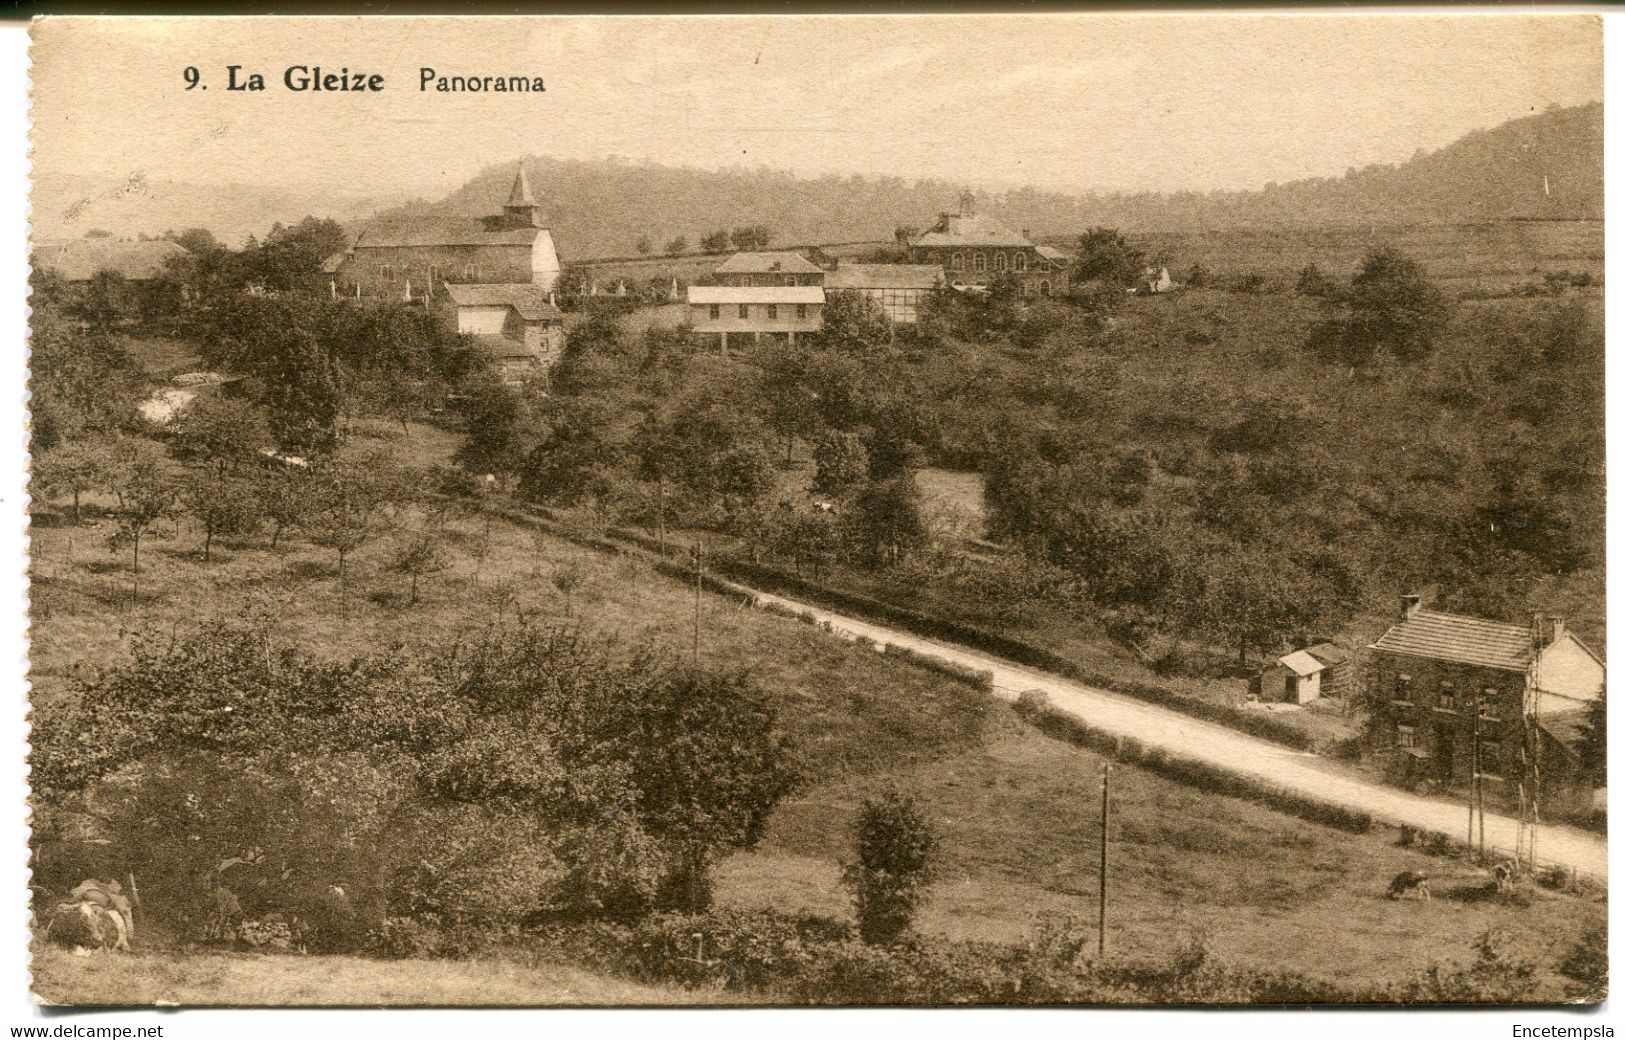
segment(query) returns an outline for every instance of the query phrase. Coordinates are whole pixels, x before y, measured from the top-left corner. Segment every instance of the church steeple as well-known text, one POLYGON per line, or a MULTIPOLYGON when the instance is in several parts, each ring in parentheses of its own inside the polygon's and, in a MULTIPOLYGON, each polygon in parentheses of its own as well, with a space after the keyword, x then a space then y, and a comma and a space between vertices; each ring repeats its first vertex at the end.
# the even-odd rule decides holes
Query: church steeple
POLYGON ((532 193, 523 165, 519 165, 507 202, 503 208, 504 215, 510 223, 520 226, 540 227, 539 206, 532 193))

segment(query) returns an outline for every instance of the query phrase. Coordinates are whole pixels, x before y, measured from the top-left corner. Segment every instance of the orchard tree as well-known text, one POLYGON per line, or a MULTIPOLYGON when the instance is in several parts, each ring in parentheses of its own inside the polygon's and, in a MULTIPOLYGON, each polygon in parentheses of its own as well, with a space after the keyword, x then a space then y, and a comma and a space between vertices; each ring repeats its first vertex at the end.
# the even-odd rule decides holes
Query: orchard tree
POLYGON ((1385 247, 1368 253, 1347 290, 1332 301, 1333 314, 1311 331, 1310 350, 1326 360, 1359 368, 1386 357, 1403 364, 1426 358, 1449 320, 1449 308, 1444 296, 1426 277, 1420 263, 1396 249, 1385 247))
POLYGON ((815 334, 816 340, 823 347, 861 355, 876 353, 891 344, 893 333, 892 325, 883 309, 866 294, 860 292, 836 290, 828 293, 823 311, 823 323, 819 332, 815 334))
POLYGON ((524 407, 518 395, 492 374, 483 373, 471 378, 462 385, 456 408, 464 420, 468 439, 455 452, 454 461, 474 474, 494 474, 505 487, 524 460, 524 407))
POLYGON ((701 240, 701 250, 706 253, 716 253, 728 251, 730 240, 730 234, 726 228, 720 228, 703 236, 701 240))
POLYGON ((244 464, 262 461, 261 453, 271 442, 270 428, 263 411, 249 403, 219 395, 210 395, 198 401, 180 417, 171 440, 171 452, 179 459, 202 462, 216 477, 237 470, 244 464))
POLYGON ((358 460, 338 460, 327 463, 315 476, 315 501, 309 525, 316 542, 335 551, 342 604, 347 598, 347 561, 350 555, 377 535, 383 508, 402 491, 392 464, 381 458, 358 460))
POLYGON ((685 254, 688 250, 689 243, 685 236, 679 235, 666 242, 664 250, 666 254, 675 256, 685 254))
POLYGON ((878 799, 865 799, 853 830, 855 861, 844 865, 843 882, 851 894, 862 940, 873 945, 892 945, 909 929, 938 871, 936 861, 939 841, 927 819, 911 799, 890 790, 878 799))
POLYGON ((117 467, 109 446, 100 441, 73 440, 57 443, 34 458, 31 468, 35 497, 43 501, 46 496, 64 493, 71 495, 73 524, 78 525, 81 519, 81 497, 83 493, 107 486, 117 467))
POLYGON ((254 488, 259 500, 259 511, 272 530, 269 546, 273 550, 277 548, 282 537, 287 531, 300 527, 313 513, 316 484, 308 467, 285 464, 265 474, 255 483, 254 488))
POLYGON ((820 438, 814 449, 815 474, 812 487, 815 492, 834 498, 839 498, 867 482, 869 471, 869 457, 862 438, 855 434, 843 432, 830 432, 820 438))
POLYGON ((108 539, 109 549, 116 553, 128 546, 132 555, 132 605, 139 605, 140 549, 144 540, 161 535, 163 528, 159 525, 170 516, 177 500, 177 489, 170 479, 159 450, 148 442, 132 443, 116 468, 114 491, 120 503, 115 513, 116 528, 108 539))
POLYGON ((1146 257, 1143 251, 1132 248, 1118 230, 1104 227, 1090 227, 1080 239, 1078 255, 1073 268, 1074 281, 1100 281, 1119 287, 1131 286, 1140 278, 1146 266, 1146 257))
POLYGON ((260 499, 253 486, 244 480, 205 477, 196 480, 186 489, 185 498, 186 509, 204 530, 203 563, 211 562, 212 543, 217 536, 238 537, 249 535, 258 529, 264 521, 260 499))
POLYGON ((865 484, 852 495, 842 517, 847 538, 871 567, 898 564, 915 550, 926 544, 929 534, 921 499, 913 474, 909 472, 887 480, 865 484))
POLYGON ((753 224, 735 228, 729 235, 729 241, 736 250, 747 251, 765 250, 775 236, 775 232, 764 224, 753 224))
POLYGON ((420 583, 424 578, 444 571, 451 566, 452 561, 444 546, 442 534, 431 525, 426 525, 410 533, 397 548, 390 564, 391 570, 408 575, 410 580, 409 605, 414 606, 419 602, 420 583))

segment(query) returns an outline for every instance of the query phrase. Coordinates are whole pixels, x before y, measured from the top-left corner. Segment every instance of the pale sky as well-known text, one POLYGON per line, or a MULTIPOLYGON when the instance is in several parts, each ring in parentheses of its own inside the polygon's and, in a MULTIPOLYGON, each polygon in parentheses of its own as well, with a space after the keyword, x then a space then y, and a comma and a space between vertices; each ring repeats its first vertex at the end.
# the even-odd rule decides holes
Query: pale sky
POLYGON ((1251 188, 1378 162, 1395 162, 1521 115, 1602 98, 1601 26, 1593 15, 1182 15, 893 16, 889 17, 83 19, 41 23, 33 50, 35 176, 63 172, 209 183, 243 183, 439 197, 484 167, 528 154, 587 159, 608 156, 706 168, 765 165, 806 175, 860 173, 1068 191, 1251 188), (282 71, 293 63, 383 73, 387 88, 380 94, 295 94, 282 89, 282 71), (444 73, 543 76, 544 94, 420 94, 417 69, 426 64, 444 73), (256 95, 225 90, 228 63, 263 73, 271 89, 256 95), (199 66, 209 90, 184 90, 186 65, 199 66))

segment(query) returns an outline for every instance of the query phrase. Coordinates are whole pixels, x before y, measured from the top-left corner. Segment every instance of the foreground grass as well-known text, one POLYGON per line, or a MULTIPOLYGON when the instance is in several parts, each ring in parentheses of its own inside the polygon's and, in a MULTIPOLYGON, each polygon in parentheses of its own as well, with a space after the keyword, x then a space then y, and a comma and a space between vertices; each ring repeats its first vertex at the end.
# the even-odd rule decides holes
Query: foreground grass
POLYGON ((111 1006, 150 1006, 158 1004, 283 1006, 398 1005, 604 1006, 738 1003, 740 997, 717 992, 635 984, 573 967, 538 962, 520 952, 462 961, 382 960, 340 956, 301 957, 258 954, 141 952, 130 955, 100 952, 81 957, 54 947, 41 947, 32 961, 35 997, 44 1004, 111 1006))
MULTIPOLYGON (((1109 840, 1109 952, 1151 960, 1171 956, 1193 937, 1206 937, 1217 961, 1231 967, 1297 970, 1357 985, 1413 979, 1437 963, 1473 960, 1472 941, 1488 929, 1508 932, 1512 954, 1542 965, 1538 997, 1559 998, 1564 984, 1552 969, 1588 926, 1606 922, 1606 903, 1599 895, 1553 891, 1527 883, 1503 898, 1489 894, 1490 876, 1466 863, 1399 848, 1386 827, 1364 836, 1340 832, 1239 800, 1215 796, 1133 768, 1114 765, 1109 840), (1386 883, 1401 870, 1418 870, 1434 879, 1430 902, 1385 899, 1386 883)), ((1097 920, 1100 756, 1062 744, 1021 725, 1012 714, 997 737, 982 747, 878 776, 820 784, 779 809, 758 849, 732 858, 722 869, 719 899, 735 905, 846 916, 850 906, 839 880, 858 803, 888 784, 908 791, 940 832, 943 872, 918 923, 923 931, 951 938, 1019 942, 1042 915, 1074 916, 1090 927, 1097 920)))

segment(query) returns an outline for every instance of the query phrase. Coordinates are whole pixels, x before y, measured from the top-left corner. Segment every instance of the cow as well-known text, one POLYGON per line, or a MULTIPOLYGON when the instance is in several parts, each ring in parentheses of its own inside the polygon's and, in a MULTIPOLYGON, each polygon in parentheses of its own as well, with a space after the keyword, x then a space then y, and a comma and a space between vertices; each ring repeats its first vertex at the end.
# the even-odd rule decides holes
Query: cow
POLYGON ((1420 899, 1426 900, 1431 899, 1427 875, 1411 871, 1402 871, 1393 878, 1387 890, 1387 898, 1396 900, 1408 894, 1413 894, 1420 899))
POLYGON ((1494 884, 1496 893, 1504 893, 1510 890, 1516 873, 1516 865, 1509 861, 1502 861, 1493 868, 1494 884))

